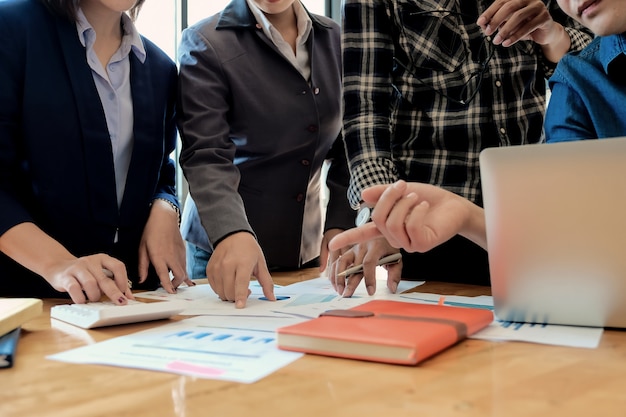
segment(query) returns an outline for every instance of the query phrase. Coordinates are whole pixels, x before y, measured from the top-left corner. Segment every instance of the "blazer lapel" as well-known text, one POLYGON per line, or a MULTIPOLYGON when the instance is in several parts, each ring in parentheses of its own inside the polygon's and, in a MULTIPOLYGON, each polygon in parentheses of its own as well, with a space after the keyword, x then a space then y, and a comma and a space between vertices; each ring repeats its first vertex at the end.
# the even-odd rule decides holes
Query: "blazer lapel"
POLYGON ((60 44, 62 49, 70 82, 76 103, 76 109, 81 130, 89 197, 94 218, 98 221, 115 226, 117 223, 118 213, 111 141, 109 135, 103 108, 96 88, 90 68, 86 61, 85 50, 77 36, 75 24, 57 20, 57 26, 60 44))
POLYGON ((134 138, 132 155, 128 173, 124 195, 121 208, 121 226, 131 226, 127 222, 136 217, 136 211, 145 209, 142 204, 155 190, 146 189, 146 184, 153 184, 152 173, 159 171, 159 166, 154 166, 156 161, 160 164, 161 160, 160 156, 155 157, 155 152, 162 156, 163 148, 163 142, 162 131, 158 129, 153 120, 156 114, 154 107, 154 93, 151 83, 152 77, 147 57, 143 65, 132 51, 129 56, 131 68, 131 88, 133 103, 134 124, 133 129, 134 138))

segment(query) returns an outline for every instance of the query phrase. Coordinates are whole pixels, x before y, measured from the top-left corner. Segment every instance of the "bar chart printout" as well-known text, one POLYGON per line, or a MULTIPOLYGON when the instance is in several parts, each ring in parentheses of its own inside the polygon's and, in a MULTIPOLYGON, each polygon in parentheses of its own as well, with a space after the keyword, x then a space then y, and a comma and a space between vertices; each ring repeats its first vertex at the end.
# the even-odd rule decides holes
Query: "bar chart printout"
POLYGON ((161 326, 148 330, 116 338, 53 355, 49 359, 75 363, 100 364, 160 371, 211 379, 217 379, 249 383, 254 382, 299 358, 302 354, 278 350, 274 331, 251 329, 210 327, 198 322, 199 317, 161 326))

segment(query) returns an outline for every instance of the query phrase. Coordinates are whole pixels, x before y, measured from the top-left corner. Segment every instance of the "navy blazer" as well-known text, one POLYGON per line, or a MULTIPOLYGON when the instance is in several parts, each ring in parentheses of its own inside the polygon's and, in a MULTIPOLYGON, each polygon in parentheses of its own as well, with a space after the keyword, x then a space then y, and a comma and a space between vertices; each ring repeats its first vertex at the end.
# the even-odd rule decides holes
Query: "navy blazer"
MULTIPOLYGON (((164 198, 178 205, 175 195, 175 165, 169 156, 175 147, 176 131, 174 120, 177 78, 176 67, 172 60, 152 43, 143 38, 147 56, 143 65, 132 52, 130 58, 134 121, 134 146, 123 200, 118 210, 111 144, 103 108, 74 22, 54 15, 38 0, 0 0, 0 151, 0 235, 19 223, 33 222, 77 256, 105 252, 126 263, 130 279, 137 279, 138 247, 153 199, 164 198), (113 243, 117 231, 118 243, 113 243)), ((45 296, 59 295, 43 280, 0 253, 0 295, 45 296)), ((159 279, 152 272, 149 286, 155 286, 159 279)))
POLYGON ((346 197, 349 174, 341 136, 341 68, 340 29, 337 23, 323 16, 311 15, 312 30, 307 42, 311 68, 310 84, 256 25, 256 21, 245 0, 232 0, 222 12, 184 30, 179 49, 180 77, 179 125, 183 142, 181 161, 193 201, 187 199, 181 231, 186 240, 208 251, 226 237, 238 231, 248 231, 256 236, 269 266, 279 268, 296 268, 319 256, 323 231, 332 228, 346 229, 354 226, 355 213, 350 207, 346 197), (326 183, 330 191, 324 224, 320 204, 321 174, 323 162, 331 161, 326 183))

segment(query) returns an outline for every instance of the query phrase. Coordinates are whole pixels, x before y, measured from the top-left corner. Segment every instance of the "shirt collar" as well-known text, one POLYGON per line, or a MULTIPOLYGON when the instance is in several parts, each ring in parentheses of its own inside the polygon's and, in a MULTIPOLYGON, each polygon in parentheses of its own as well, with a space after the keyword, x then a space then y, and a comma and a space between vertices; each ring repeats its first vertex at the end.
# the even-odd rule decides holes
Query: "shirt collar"
MULTIPOLYGON (((140 35, 132 21, 128 15, 123 13, 121 22, 123 30, 123 37, 119 52, 123 58, 132 51, 142 64, 146 58, 145 49, 140 35)), ((87 20, 80 7, 77 13, 77 20, 76 25, 80 43, 86 48, 91 49, 95 41, 95 31, 91 25, 87 20)))
MULTIPOLYGON (((297 22, 298 30, 298 43, 300 44, 305 43, 309 36, 312 26, 311 18, 302 5, 299 0, 293 2, 293 6, 297 22)), ((268 38, 273 39, 272 32, 273 25, 271 23, 264 14, 252 0, 246 0, 249 7, 257 22, 261 27, 268 38)))
MULTIPOLYGON (((599 59, 606 73, 608 74, 612 63, 616 61, 618 58, 623 57, 626 53, 626 33, 605 36, 600 39, 599 59)), ((624 58, 619 59, 623 60, 624 58)))

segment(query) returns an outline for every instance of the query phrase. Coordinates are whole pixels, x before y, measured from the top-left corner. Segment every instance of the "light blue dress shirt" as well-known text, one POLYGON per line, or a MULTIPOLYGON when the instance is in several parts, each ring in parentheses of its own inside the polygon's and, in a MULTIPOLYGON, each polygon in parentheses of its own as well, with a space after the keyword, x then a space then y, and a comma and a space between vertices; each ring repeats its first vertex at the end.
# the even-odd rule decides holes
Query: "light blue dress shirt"
POLYGON ((139 34, 131 20, 126 14, 122 14, 122 21, 123 37, 120 47, 114 54, 105 68, 100 61, 93 48, 96 38, 95 31, 80 8, 77 15, 77 28, 80 41, 86 49, 86 55, 103 108, 111 140, 115 174, 118 207, 121 205, 133 148, 133 105, 130 80, 130 66, 129 55, 131 50, 143 64, 145 60, 146 53, 139 34))
POLYGON ((562 58, 549 82, 552 92, 545 119, 546 138, 548 142, 554 142, 626 136, 626 78, 624 74, 626 70, 626 33, 596 38, 584 49, 578 53, 569 54, 562 58))

